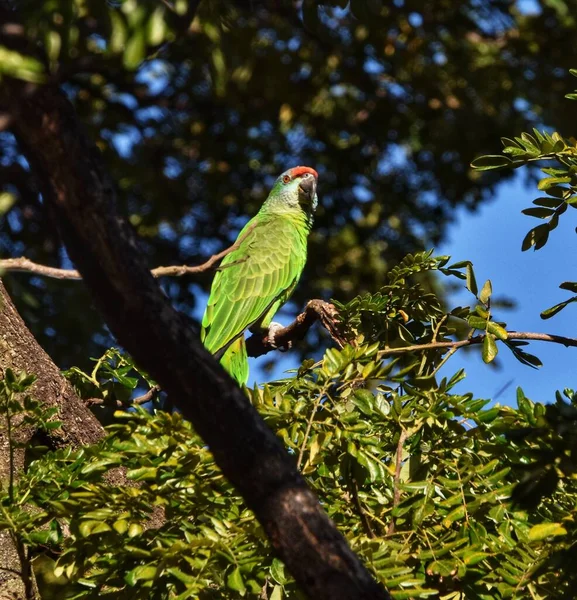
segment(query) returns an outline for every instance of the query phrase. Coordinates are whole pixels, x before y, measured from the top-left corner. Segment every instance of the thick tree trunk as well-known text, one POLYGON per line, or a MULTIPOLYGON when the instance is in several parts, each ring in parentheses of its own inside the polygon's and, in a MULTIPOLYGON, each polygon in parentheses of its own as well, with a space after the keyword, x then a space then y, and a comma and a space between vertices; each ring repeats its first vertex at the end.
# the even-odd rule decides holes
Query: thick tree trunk
MULTIPOLYGON (((56 419, 62 422, 62 428, 47 433, 43 440, 55 449, 65 446, 77 447, 99 441, 104 436, 104 430, 96 418, 84 404, 50 358, 38 344, 19 315, 0 279, 0 379, 8 367, 16 373, 24 372, 35 375, 37 379, 30 391, 30 395, 47 407, 57 407, 56 419)), ((8 531, 1 531, 0 536, 0 599, 29 600, 35 597, 35 588, 25 550, 18 547, 8 531)), ((0 422, 0 481, 3 487, 9 479, 11 466, 5 424, 0 422)), ((16 449, 13 465, 16 477, 23 470, 25 462, 25 449, 16 449)), ((33 428, 19 430, 19 441, 29 443, 36 433, 33 428)))

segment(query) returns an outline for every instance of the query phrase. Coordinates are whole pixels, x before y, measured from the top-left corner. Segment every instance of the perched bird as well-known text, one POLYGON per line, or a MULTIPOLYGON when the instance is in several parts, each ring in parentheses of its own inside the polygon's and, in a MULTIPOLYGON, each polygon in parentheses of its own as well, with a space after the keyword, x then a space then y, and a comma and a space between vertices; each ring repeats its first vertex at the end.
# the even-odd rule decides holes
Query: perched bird
POLYGON ((268 197, 255 217, 249 221, 237 237, 242 240, 239 247, 225 257, 213 281, 209 298, 202 322, 202 340, 206 348, 218 358, 229 373, 240 384, 247 384, 249 368, 244 335, 245 330, 267 330, 274 341, 274 330, 281 326, 272 322, 273 316, 288 299, 296 286, 306 262, 308 237, 318 200, 316 192, 318 173, 310 167, 298 166, 283 172, 275 182, 268 197))

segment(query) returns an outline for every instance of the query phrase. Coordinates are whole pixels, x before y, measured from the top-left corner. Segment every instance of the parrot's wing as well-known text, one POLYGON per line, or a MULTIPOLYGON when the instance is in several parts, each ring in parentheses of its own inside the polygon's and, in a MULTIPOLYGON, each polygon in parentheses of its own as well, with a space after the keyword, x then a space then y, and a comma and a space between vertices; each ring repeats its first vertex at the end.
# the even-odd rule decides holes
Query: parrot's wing
POLYGON ((256 216, 238 236, 246 236, 239 248, 226 256, 213 282, 205 314, 202 323, 204 344, 209 351, 214 353, 224 348, 265 315, 274 303, 284 299, 287 292, 300 276, 306 259, 306 240, 300 234, 294 223, 281 217, 263 219, 256 216))

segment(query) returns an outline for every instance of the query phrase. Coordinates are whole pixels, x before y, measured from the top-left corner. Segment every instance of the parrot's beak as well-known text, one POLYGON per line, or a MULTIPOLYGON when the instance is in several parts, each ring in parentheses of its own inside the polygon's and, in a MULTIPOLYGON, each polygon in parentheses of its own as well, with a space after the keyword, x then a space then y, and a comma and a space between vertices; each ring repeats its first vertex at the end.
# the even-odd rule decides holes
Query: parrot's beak
POLYGON ((308 173, 303 176, 299 185, 299 194, 302 200, 306 202, 311 202, 315 196, 317 183, 316 178, 312 174, 308 173))

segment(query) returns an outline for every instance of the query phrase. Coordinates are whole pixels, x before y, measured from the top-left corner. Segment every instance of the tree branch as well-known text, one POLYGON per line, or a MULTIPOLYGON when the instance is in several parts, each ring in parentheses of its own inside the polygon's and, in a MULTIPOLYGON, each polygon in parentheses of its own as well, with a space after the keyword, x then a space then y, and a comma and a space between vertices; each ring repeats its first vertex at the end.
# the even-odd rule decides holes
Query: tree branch
POLYGON ((0 91, 0 106, 10 114, 14 133, 35 174, 40 180, 44 200, 54 213, 69 255, 77 267, 111 331, 141 367, 154 378, 209 446, 219 467, 241 494, 262 525, 273 546, 301 588, 309 597, 321 600, 379 599, 390 598, 379 583, 373 579, 322 509, 281 442, 267 426, 239 388, 200 342, 198 332, 172 306, 151 275, 132 228, 116 211, 114 186, 97 150, 83 132, 65 95, 52 85, 41 87, 4 78, 0 91))
MULTIPOLYGON (((82 278, 78 270, 57 268, 39 264, 32 261, 25 257, 0 259, 0 272, 26 272, 57 279, 64 280, 81 280, 82 278)), ((213 255, 205 262, 200 265, 194 266, 165 266, 157 267, 151 270, 152 275, 156 278, 163 276, 180 276, 201 273, 213 268, 216 263, 232 252, 236 250, 253 229, 255 225, 249 227, 245 233, 236 240, 234 244, 222 251, 213 255)))
POLYGON ((310 327, 319 319, 334 341, 342 348, 347 342, 340 323, 337 310, 333 304, 317 299, 313 299, 308 302, 303 312, 297 316, 291 324, 275 332, 273 341, 266 332, 264 334, 256 333, 250 336, 246 342, 248 355, 252 357, 258 357, 278 348, 287 347, 293 342, 303 339, 310 327))
MULTIPOLYGON (((445 348, 452 349, 456 349, 467 346, 482 343, 486 335, 482 334, 464 340, 441 342, 435 342, 396 348, 388 348, 378 352, 378 356, 381 358, 391 355, 445 348)), ((561 344, 567 347, 577 347, 577 339, 552 334, 529 332, 525 332, 507 331, 507 341, 524 340, 549 342, 561 344)))
POLYGON ((84 399, 84 403, 88 406, 93 406, 112 405, 118 408, 126 408, 131 406, 144 404, 154 399, 161 391, 159 385, 154 385, 144 394, 126 402, 119 400, 112 400, 112 402, 106 399, 100 398, 90 398, 84 399))
MULTIPOLYGON (((393 508, 399 505, 401 491, 400 486, 400 482, 402 467, 402 459, 404 444, 408 436, 408 432, 403 428, 400 433, 396 452, 394 481, 393 490, 393 508)), ((392 517, 387 532, 388 536, 394 534, 395 526, 394 519, 392 517)))

